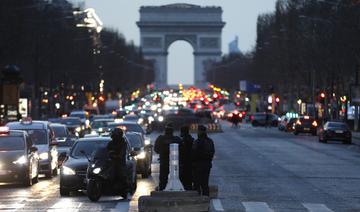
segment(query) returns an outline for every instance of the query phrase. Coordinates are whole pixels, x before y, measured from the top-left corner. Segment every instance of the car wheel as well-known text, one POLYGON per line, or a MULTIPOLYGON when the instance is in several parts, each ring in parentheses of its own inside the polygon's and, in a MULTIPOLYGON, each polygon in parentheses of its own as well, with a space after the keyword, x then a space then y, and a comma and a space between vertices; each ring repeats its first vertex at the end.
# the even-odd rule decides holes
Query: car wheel
POLYGON ((60 187, 60 195, 63 196, 69 196, 70 194, 70 190, 68 189, 66 189, 62 187, 60 187))

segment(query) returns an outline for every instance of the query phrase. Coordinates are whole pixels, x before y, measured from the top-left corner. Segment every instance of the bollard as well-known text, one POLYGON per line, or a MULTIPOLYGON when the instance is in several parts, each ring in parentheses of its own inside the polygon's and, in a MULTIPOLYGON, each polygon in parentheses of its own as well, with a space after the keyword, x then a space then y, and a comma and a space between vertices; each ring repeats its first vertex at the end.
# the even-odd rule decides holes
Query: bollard
POLYGON ((179 144, 170 144, 170 153, 169 157, 170 161, 169 168, 169 173, 167 187, 166 185, 165 191, 184 191, 183 185, 182 184, 179 179, 179 162, 178 158, 179 154, 178 148, 179 144))

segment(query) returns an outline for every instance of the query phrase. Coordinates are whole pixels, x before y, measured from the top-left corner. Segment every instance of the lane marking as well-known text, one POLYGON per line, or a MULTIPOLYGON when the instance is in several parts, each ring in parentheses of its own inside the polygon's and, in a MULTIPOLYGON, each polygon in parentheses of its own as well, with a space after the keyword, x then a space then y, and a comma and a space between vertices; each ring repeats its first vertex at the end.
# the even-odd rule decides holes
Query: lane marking
POLYGON ((224 211, 224 208, 223 207, 220 199, 212 199, 211 202, 213 206, 216 211, 224 211))
POLYGON ((273 210, 266 204, 268 203, 262 202, 242 202, 242 203, 246 210, 246 212, 273 212, 273 210))
POLYGON ((303 203, 303 206, 308 209, 309 212, 333 212, 332 210, 327 207, 327 206, 323 204, 307 203, 303 203))

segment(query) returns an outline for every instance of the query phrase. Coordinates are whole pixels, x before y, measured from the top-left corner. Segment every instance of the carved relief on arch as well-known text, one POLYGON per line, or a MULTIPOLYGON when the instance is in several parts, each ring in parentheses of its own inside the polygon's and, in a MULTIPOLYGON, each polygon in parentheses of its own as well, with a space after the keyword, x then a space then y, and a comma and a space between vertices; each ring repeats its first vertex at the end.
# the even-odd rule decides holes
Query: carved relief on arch
POLYGON ((181 40, 189 42, 192 46, 194 50, 195 51, 196 51, 198 46, 197 43, 197 35, 178 35, 174 34, 176 35, 166 35, 165 38, 165 46, 167 50, 171 44, 176 41, 181 40))

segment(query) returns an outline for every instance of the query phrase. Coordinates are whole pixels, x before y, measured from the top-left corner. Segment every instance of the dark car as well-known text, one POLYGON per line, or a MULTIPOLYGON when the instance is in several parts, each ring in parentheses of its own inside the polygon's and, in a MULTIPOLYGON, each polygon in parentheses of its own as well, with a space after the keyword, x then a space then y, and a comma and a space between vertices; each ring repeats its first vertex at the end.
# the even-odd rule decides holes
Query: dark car
POLYGON ((141 134, 133 132, 127 132, 126 135, 129 141, 131 147, 133 151, 135 151, 137 155, 135 156, 137 168, 137 173, 142 175, 142 178, 146 178, 150 175, 151 175, 152 152, 152 145, 150 144, 146 145, 144 139, 141 134))
MULTIPOLYGON (((88 160, 85 156, 91 157, 98 148, 102 148, 106 147, 111 138, 107 137, 94 137, 92 138, 82 138, 77 141, 73 146, 68 156, 61 169, 60 174, 60 195, 65 196, 69 195, 71 191, 86 190, 86 176, 88 164, 88 160)), ((125 139, 128 145, 127 154, 127 159, 126 163, 127 167, 127 175, 136 175, 136 164, 135 160, 131 155, 131 151, 130 147, 129 142, 125 139)))
POLYGON ((143 128, 138 124, 134 122, 122 121, 124 122, 115 123, 117 122, 109 123, 108 124, 108 130, 109 132, 113 130, 115 128, 119 128, 123 130, 123 131, 130 132, 135 132, 139 133, 144 137, 146 133, 145 132, 143 128))
POLYGON ((268 113, 253 113, 250 118, 252 126, 256 127, 259 126, 269 126, 276 127, 278 126, 279 118, 276 114, 268 113))
POLYGON ((108 123, 114 122, 114 119, 108 118, 106 119, 96 119, 92 121, 90 125, 91 127, 92 133, 100 135, 108 130, 108 123))
POLYGON ((34 183, 38 182, 39 168, 39 160, 37 152, 37 148, 34 146, 30 137, 25 131, 11 130, 7 127, 0 127, 0 152, 1 150, 0 159, 0 182, 19 182, 26 186, 30 186, 34 183))
POLYGON ((285 128, 285 132, 292 132, 294 129, 294 124, 296 123, 297 119, 298 118, 289 118, 288 122, 287 123, 285 128))
POLYGON ((76 117, 66 117, 62 119, 62 124, 66 125, 66 126, 71 134, 75 135, 79 137, 83 137, 85 133, 85 127, 82 122, 80 118, 76 117))
POLYGON ((298 118, 297 119, 294 125, 293 124, 294 135, 298 135, 300 133, 310 133, 315 136, 317 135, 317 130, 318 124, 314 117, 307 116, 302 116, 298 118))
POLYGON ((40 160, 39 165, 40 163, 39 174, 45 174, 46 177, 52 177, 53 175, 57 175, 58 167, 58 159, 57 142, 53 130, 50 126, 49 122, 45 121, 33 121, 30 119, 24 119, 19 122, 9 122, 6 126, 11 130, 21 130, 26 131, 29 135, 34 145, 37 147, 40 160))
POLYGON ((324 127, 319 130, 319 142, 323 142, 325 143, 329 140, 341 141, 345 144, 351 144, 352 142, 352 135, 351 131, 346 123, 340 122, 326 122, 324 126, 324 127))
POLYGON ((50 124, 54 132, 56 140, 58 144, 57 147, 59 156, 58 160, 59 162, 59 166, 60 166, 65 158, 63 157, 64 153, 68 154, 72 145, 74 144, 76 140, 76 136, 70 134, 65 124, 52 124, 54 123, 50 124))

